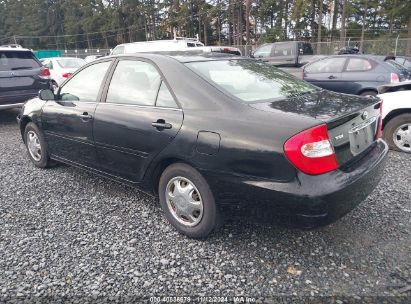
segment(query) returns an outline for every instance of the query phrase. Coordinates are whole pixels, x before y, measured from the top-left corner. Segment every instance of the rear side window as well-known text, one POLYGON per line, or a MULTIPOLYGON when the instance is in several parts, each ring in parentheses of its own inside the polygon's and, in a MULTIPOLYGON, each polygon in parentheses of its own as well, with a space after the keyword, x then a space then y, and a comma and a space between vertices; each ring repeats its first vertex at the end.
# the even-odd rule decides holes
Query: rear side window
POLYGON ((274 56, 287 56, 294 55, 293 47, 290 45, 276 45, 275 48, 274 52, 274 56))
POLYGON ((34 56, 31 52, 17 51, 0 51, 0 71, 6 71, 24 69, 30 69, 39 68, 40 64, 37 61, 34 56))
POLYGON ((111 80, 107 95, 107 102, 121 104, 146 105, 154 106, 161 81, 161 77, 156 68, 152 65, 146 62, 141 61, 123 60, 118 63, 118 64, 111 80))
POLYGON ((112 52, 112 55, 117 55, 126 53, 125 52, 125 47, 123 46, 118 46, 114 48, 112 52))
POLYGON ((369 60, 361 58, 349 58, 349 61, 346 68, 346 71, 350 72, 351 71, 356 71, 358 72, 363 71, 367 71, 372 69, 373 67, 372 63, 369 60))
POLYGON ((317 62, 315 62, 307 66, 304 70, 308 73, 337 73, 341 72, 345 63, 346 58, 342 57, 332 57, 334 58, 329 58, 321 60, 317 62))

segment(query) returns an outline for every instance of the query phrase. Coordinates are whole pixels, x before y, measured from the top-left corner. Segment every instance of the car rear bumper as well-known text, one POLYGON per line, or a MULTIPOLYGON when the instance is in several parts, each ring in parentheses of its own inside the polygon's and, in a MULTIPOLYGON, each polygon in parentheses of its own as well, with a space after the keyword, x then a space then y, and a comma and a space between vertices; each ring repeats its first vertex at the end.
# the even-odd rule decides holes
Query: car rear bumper
POLYGON ((239 204, 244 206, 243 210, 250 213, 249 208, 256 208, 261 209, 265 216, 270 215, 276 216, 280 214, 296 216, 303 226, 309 228, 330 223, 340 218, 352 210, 368 196, 378 184, 383 174, 388 147, 384 141, 378 140, 363 156, 354 163, 323 175, 314 176, 298 173, 294 180, 287 182, 277 182, 246 177, 230 176, 214 174, 203 172, 210 185, 217 202, 223 205, 239 204))
POLYGON ((8 109, 13 108, 20 107, 28 100, 37 96, 39 90, 35 89, 31 90, 28 90, 12 91, 0 93, 0 109, 8 109))
POLYGON ((22 107, 25 104, 23 103, 14 103, 10 104, 0 104, 0 110, 5 110, 9 109, 22 107))

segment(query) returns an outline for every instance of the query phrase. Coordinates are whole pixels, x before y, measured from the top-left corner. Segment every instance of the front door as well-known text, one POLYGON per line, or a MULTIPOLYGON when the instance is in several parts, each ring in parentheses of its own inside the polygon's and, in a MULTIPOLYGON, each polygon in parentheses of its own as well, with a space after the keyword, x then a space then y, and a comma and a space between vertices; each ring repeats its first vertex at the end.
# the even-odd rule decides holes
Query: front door
POLYGON ((346 61, 346 57, 332 57, 330 58, 323 59, 308 65, 304 70, 304 80, 322 88, 333 91, 338 92, 343 92, 344 88, 344 83, 341 76, 344 65, 346 61))
POLYGON ((182 124, 183 118, 183 112, 177 105, 166 83, 155 66, 151 62, 127 59, 123 59, 118 62, 109 85, 106 97, 106 101, 98 104, 95 112, 94 125, 94 135, 98 157, 102 168, 107 173, 135 182, 141 181, 148 166, 154 157, 160 152, 171 142, 178 132, 182 124))
POLYGON ((79 164, 84 166, 94 168, 97 164, 95 147, 93 137, 93 126, 94 114, 97 103, 102 90, 101 87, 106 74, 112 61, 99 62, 85 68, 81 71, 73 76, 60 90, 58 97, 56 101, 48 101, 43 108, 42 121, 42 125, 47 141, 50 154, 54 157, 79 164))

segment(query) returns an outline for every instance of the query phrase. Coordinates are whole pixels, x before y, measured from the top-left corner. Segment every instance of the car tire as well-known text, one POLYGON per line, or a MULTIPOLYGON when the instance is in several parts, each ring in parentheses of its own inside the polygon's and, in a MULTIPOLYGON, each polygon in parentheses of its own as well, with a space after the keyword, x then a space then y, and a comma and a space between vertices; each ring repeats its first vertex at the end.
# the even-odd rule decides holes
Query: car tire
POLYGON ((51 86, 50 90, 51 89, 53 93, 57 93, 58 87, 59 87, 56 81, 52 80, 51 82, 51 86))
POLYGON ((361 95, 362 96, 377 96, 378 93, 376 91, 370 90, 366 90, 368 91, 361 92, 360 96, 361 95))
POLYGON ((409 153, 411 153, 411 113, 405 113, 407 114, 402 114, 395 117, 388 121, 384 128, 383 133, 383 137, 384 139, 392 150, 409 153), (400 144, 399 139, 402 137, 399 133, 401 128, 402 132, 407 131, 409 135, 406 138, 403 145, 400 144))
POLYGON ((215 229, 219 226, 220 219, 214 197, 208 184, 201 174, 197 170, 186 164, 182 163, 175 163, 166 168, 160 177, 159 186, 159 190, 160 204, 164 212, 167 219, 176 230, 185 235, 191 238, 205 238, 215 229), (190 199, 194 203, 188 203, 190 199))
POLYGON ((24 133, 24 140, 27 150, 29 156, 34 165, 39 168, 46 168, 52 165, 48 152, 47 146, 42 133, 39 129, 34 123, 31 122, 26 125, 24 133))

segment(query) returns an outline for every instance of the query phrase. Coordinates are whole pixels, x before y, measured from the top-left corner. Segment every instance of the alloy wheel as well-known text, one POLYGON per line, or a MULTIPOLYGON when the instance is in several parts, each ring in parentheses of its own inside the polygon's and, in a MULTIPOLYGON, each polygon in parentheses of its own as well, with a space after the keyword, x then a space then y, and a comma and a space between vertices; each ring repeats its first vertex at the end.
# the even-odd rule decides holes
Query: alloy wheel
POLYGON ((411 152, 411 123, 401 124, 398 128, 397 127, 393 134, 393 140, 396 146, 401 150, 405 152, 411 152))

